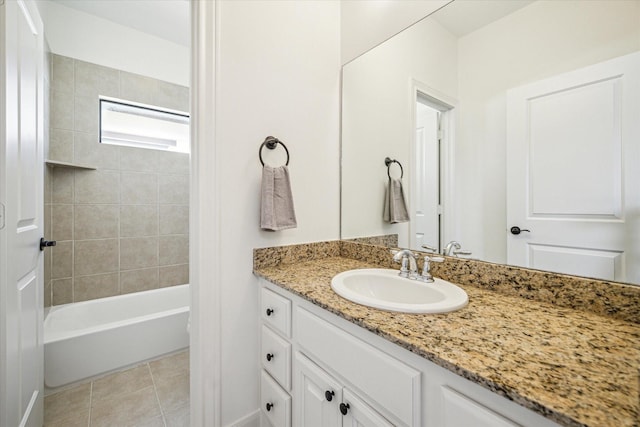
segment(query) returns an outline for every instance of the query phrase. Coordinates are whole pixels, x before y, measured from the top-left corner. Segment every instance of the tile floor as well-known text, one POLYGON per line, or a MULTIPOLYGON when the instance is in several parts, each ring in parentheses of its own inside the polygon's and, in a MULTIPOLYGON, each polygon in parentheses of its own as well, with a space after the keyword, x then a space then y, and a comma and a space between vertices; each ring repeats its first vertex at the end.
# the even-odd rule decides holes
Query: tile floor
POLYGON ((149 363, 145 363, 124 371, 115 373, 56 393, 45 397, 44 427, 53 427, 189 427, 189 352, 187 350, 149 363))

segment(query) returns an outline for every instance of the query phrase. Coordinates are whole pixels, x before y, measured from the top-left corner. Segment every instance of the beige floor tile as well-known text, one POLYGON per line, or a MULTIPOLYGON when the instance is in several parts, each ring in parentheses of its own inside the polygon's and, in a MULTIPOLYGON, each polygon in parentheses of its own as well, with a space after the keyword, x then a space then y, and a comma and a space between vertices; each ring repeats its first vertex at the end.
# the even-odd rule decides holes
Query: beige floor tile
POLYGON ((190 427, 190 407, 188 404, 167 412, 165 412, 165 417, 166 427, 190 427))
POLYGON ((154 380, 159 401, 163 411, 167 412, 189 403, 190 399, 189 388, 189 374, 179 374, 174 376, 162 377, 154 377, 154 380))
POLYGON ((146 425, 161 416, 160 409, 153 386, 152 386, 130 393, 123 393, 111 399, 97 400, 92 400, 91 419, 91 427, 118 427, 146 425))
POLYGON ((189 351, 187 350, 149 363, 153 377, 155 378, 174 376, 180 374, 189 373, 189 351))
POLYGON ((84 411, 76 412, 68 416, 58 420, 51 422, 45 422, 43 427, 87 427, 89 424, 90 410, 86 410, 84 411))
POLYGON ((165 427, 165 423, 162 416, 155 418, 132 425, 130 426, 133 427, 165 427))
POLYGON ((144 364, 125 371, 112 374, 94 381, 93 385, 92 398, 93 402, 106 399, 111 399, 120 395, 140 390, 153 385, 148 365, 144 364))
POLYGON ((66 418, 74 416, 81 416, 81 414, 89 410, 90 404, 91 383, 82 384, 66 390, 45 397, 44 403, 45 413, 45 425, 56 423, 66 418))

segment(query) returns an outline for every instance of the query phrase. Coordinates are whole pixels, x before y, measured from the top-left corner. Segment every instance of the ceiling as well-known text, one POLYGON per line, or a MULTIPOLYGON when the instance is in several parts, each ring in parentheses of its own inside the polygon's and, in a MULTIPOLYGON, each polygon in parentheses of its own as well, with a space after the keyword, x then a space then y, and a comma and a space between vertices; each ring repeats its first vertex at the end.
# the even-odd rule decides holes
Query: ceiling
POLYGON ((62 5, 93 15, 184 46, 190 46, 190 12, 188 0, 58 0, 48 0, 62 5))
POLYGON ((432 15, 433 18, 446 28, 454 35, 458 37, 464 36, 478 29, 534 2, 534 0, 455 0, 432 15))

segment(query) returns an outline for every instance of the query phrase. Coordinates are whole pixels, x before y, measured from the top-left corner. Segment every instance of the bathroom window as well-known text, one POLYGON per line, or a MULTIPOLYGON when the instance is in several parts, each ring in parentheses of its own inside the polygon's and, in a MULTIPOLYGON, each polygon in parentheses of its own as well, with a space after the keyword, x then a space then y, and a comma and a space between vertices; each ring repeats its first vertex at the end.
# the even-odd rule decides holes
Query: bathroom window
POLYGON ((189 120, 188 113, 111 98, 100 98, 100 142, 106 144, 188 153, 190 145, 189 120))

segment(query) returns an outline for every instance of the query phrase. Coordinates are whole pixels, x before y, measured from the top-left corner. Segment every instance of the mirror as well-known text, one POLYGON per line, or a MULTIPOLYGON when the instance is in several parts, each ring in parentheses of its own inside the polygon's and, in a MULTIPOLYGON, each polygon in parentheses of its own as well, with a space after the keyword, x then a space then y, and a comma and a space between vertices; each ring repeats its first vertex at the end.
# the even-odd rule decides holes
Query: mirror
POLYGON ((640 283, 640 242, 637 237, 640 226, 639 174, 637 162, 640 115, 637 102, 640 84, 640 1, 456 0, 343 67, 342 118, 341 239, 392 236, 390 245, 418 249, 425 243, 442 253, 450 241, 457 241, 475 259, 629 283, 640 283), (382 219, 388 179, 401 177, 397 163, 384 164, 387 157, 402 164, 402 182, 409 222, 392 223, 382 219), (586 225, 605 226, 593 231, 586 231, 586 225))

